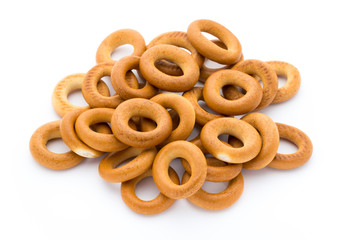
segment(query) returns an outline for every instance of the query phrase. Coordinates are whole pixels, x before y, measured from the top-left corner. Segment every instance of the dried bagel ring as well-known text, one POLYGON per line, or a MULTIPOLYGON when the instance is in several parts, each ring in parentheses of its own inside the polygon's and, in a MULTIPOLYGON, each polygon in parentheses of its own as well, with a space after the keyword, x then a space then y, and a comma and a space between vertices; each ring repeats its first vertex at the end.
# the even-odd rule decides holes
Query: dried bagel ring
MULTIPOLYGON (((223 191, 219 193, 209 193, 200 188, 198 192, 187 198, 187 200, 200 207, 209 210, 220 210, 229 207, 233 204, 239 199, 242 194, 244 186, 244 182, 243 177, 240 172, 236 177, 229 181, 227 188, 223 191)), ((189 173, 185 172, 182 178, 182 184, 187 182, 191 176, 189 173)))
MULTIPOLYGON (((277 93, 278 89, 278 81, 276 73, 271 67, 270 65, 258 60, 250 59, 246 60, 236 63, 231 69, 240 71, 250 75, 254 75, 258 77, 263 83, 262 96, 263 94, 260 104, 253 111, 258 111, 265 108, 272 103, 277 93)), ((243 94, 238 91, 234 86, 229 86, 223 90, 224 94, 227 99, 234 100, 243 97, 243 94), (227 94, 230 90, 232 93, 227 94)))
MULTIPOLYGON (((205 60, 204 62, 200 69, 200 76, 199 81, 204 82, 205 82, 208 77, 219 70, 229 69, 234 65, 226 65, 222 67, 218 68, 210 68, 205 65, 205 60)), ((210 40, 220 47, 226 49, 226 47, 224 43, 217 39, 213 39, 215 40, 210 40)), ((242 52, 240 59, 239 58, 239 62, 244 60, 244 56, 242 52)))
POLYGON ((277 153, 273 160, 268 166, 272 168, 281 169, 291 169, 299 167, 306 163, 310 158, 312 154, 313 148, 312 142, 308 136, 303 132, 295 127, 280 123, 276 123, 277 127, 279 131, 280 138, 288 140, 294 143, 298 147, 298 151, 294 153, 290 154, 283 154, 277 153))
POLYGON ((261 138, 259 134, 254 127, 253 127, 248 123, 242 120, 228 117, 224 118, 215 119, 205 124, 201 131, 200 136, 201 142, 207 151, 215 157, 220 160, 231 163, 243 163, 249 161, 255 157, 260 152, 261 146, 261 138), (243 142, 244 146, 240 148, 234 148, 226 145, 217 137, 222 134, 226 134, 231 135, 239 139, 243 142))
POLYGON ((262 98, 262 91, 261 86, 258 81, 246 74, 235 70, 220 70, 210 76, 207 80, 204 85, 203 92, 204 99, 208 106, 212 109, 222 114, 229 115, 237 115, 244 114, 251 111, 256 108, 259 104, 262 98), (242 97, 238 99, 234 100, 229 100, 225 98, 220 95, 220 90, 227 85, 236 85, 246 90, 246 94, 242 97))
POLYGON ((116 62, 112 70, 111 75, 111 82, 114 89, 119 95, 122 99, 139 98, 145 98, 149 99, 158 93, 158 89, 153 86, 147 82, 143 88, 132 88, 127 82, 126 77, 129 72, 133 69, 139 69, 139 62, 140 58, 136 56, 129 56, 123 58, 116 62))
POLYGON ((90 127, 92 125, 98 123, 105 122, 109 123, 115 110, 110 108, 96 108, 85 111, 81 114, 76 121, 75 128, 76 132, 81 140, 89 146, 99 151, 106 152, 111 152, 120 151, 129 147, 129 146, 121 142, 112 134, 106 134, 94 132, 90 127))
MULTIPOLYGON (((104 152, 99 151, 90 147, 80 140, 75 131, 75 123, 80 114, 86 111, 86 109, 78 109, 67 113, 62 119, 60 125, 60 130, 61 136, 64 142, 72 151, 81 156, 88 158, 95 158, 101 156, 104 152)), ((107 124, 103 123, 99 123, 92 126, 96 132, 107 134, 111 134, 111 128, 107 124)))
POLYGON ((267 61, 269 62, 265 62, 270 65, 272 69, 277 73, 275 74, 282 76, 286 76, 287 78, 285 85, 278 89, 275 97, 272 103, 278 103, 286 101, 293 97, 297 92, 300 88, 301 80, 300 74, 297 68, 290 64, 286 62, 278 61, 267 61))
MULTIPOLYGON (((178 140, 183 140, 187 139, 190 135, 194 127, 195 123, 195 114, 194 109, 191 103, 185 98, 177 94, 173 93, 163 93, 158 95, 157 95, 150 99, 150 100, 155 102, 159 104, 165 108, 171 108, 177 112, 180 119, 179 123, 176 129, 174 129, 168 138, 161 143, 162 146, 170 142, 178 140)), ((145 128, 149 129, 150 128, 142 125, 149 124, 149 121, 141 121, 141 129, 145 128)))
POLYGON ((81 162, 84 158, 71 151, 64 153, 55 153, 48 150, 46 146, 47 142, 52 139, 61 138, 60 131, 60 120, 47 123, 38 128, 33 134, 30 140, 29 147, 30 145, 30 151, 34 159, 40 164, 45 167, 56 170, 61 170, 70 168, 75 166, 81 162))
POLYGON ((200 54, 209 59, 216 62, 223 64, 233 64, 239 60, 241 56, 242 51, 240 42, 233 33, 219 23, 209 20, 202 19, 192 22, 189 26, 187 31, 188 37, 191 43, 197 50, 200 54), (220 47, 206 38, 201 32, 206 32, 215 36, 226 45, 226 49, 220 47))
MULTIPOLYGON (((85 74, 80 73, 76 74, 69 75, 62 79, 56 86, 53 92, 52 97, 52 104, 56 112, 59 116, 63 117, 66 113, 76 109, 89 109, 89 106, 78 106, 71 104, 68 100, 68 95, 73 91, 79 89, 81 90, 85 74)), ((104 81, 100 80, 97 84, 97 89, 100 94, 104 96, 111 96, 108 88, 104 81)))
MULTIPOLYGON (((176 46, 184 48, 190 51, 193 57, 197 63, 200 68, 203 65, 204 57, 200 55, 192 45, 188 39, 186 32, 176 31, 164 33, 160 35, 155 38, 147 45, 147 49, 159 44, 167 44, 176 46)), ((183 71, 176 64, 169 62, 165 60, 161 60, 157 62, 156 61, 155 65, 158 69, 167 74, 175 76, 179 76, 183 75, 183 71)))
POLYGON ((140 59, 140 70, 144 78, 153 85, 163 90, 177 92, 181 92, 190 90, 195 85, 199 78, 199 67, 194 58, 185 51, 175 46, 164 44, 160 44, 146 50, 140 59), (155 62, 162 59, 169 60, 176 64, 180 67, 184 74, 180 76, 174 76, 168 75, 162 72, 155 67, 155 62))
MULTIPOLYGON (((217 182, 222 182, 229 181, 237 176, 238 176, 242 169, 243 164, 235 164, 227 163, 225 162, 212 157, 206 157, 207 165, 207 170, 206 181, 217 182)), ((208 151, 202 146, 201 141, 199 137, 198 137, 194 139, 190 141, 190 142, 194 144, 201 149, 204 154, 208 154, 208 151)), ((189 164, 183 159, 181 159, 182 166, 184 167, 185 171, 191 174, 191 168, 189 164)))
MULTIPOLYGON (((90 107, 95 108, 115 108, 123 101, 120 96, 116 94, 110 97, 104 96, 100 94, 96 87, 101 78, 105 76, 111 76, 111 72, 114 64, 107 63, 103 63, 95 66, 87 72, 83 81, 82 89, 82 93, 86 101, 90 107)), ((138 88, 139 85, 135 76, 131 71, 126 74, 126 80, 129 86, 133 88, 138 88)))
POLYGON ((108 63, 115 64, 116 61, 111 58, 112 52, 118 47, 125 44, 131 44, 134 48, 134 52, 133 50, 132 56, 141 56, 146 49, 145 41, 141 34, 135 30, 129 29, 122 29, 112 33, 104 39, 100 45, 97 50, 96 57, 96 61, 98 64, 103 63, 108 63))
POLYGON ((99 165, 99 174, 105 181, 110 182, 124 182, 132 179, 144 173, 146 170, 150 169, 157 152, 156 148, 140 148, 130 147, 126 149, 118 152, 108 153, 101 161, 99 165), (122 166, 118 167, 117 166, 124 161, 132 157, 136 157, 134 159, 122 166))
MULTIPOLYGON (((150 169, 138 177, 131 180, 121 183, 121 195, 124 202, 129 208, 138 213, 143 214, 149 215, 161 213, 170 207, 176 200, 169 198, 160 192, 158 196, 154 199, 149 201, 145 201, 138 198, 135 192, 135 188, 138 182, 147 177, 152 176, 152 170, 150 169)), ((180 184, 179 178, 176 172, 170 166, 169 171, 169 176, 172 182, 176 184, 180 184)))
POLYGON ((172 123, 171 118, 167 110, 159 104, 149 100, 145 99, 138 98, 134 98, 125 101, 118 106, 115 111, 111 120, 111 124, 114 135, 122 142, 134 147, 151 147, 159 144, 165 140, 171 134, 172 128, 172 123), (129 120, 133 117, 144 117, 149 118, 153 120, 157 123, 157 127, 153 130, 148 132, 141 132, 131 129, 128 124, 129 120))
POLYGON ((170 143, 163 147, 158 153, 154 161, 153 166, 153 176, 155 183, 163 194, 171 198, 175 199, 186 198, 190 196, 199 190, 203 184, 205 180, 206 176, 206 160, 204 155, 200 149, 192 143, 186 141, 178 140, 170 143), (169 177, 168 172, 169 167, 172 160, 179 157, 183 158, 188 161, 191 167, 192 174, 190 180, 186 184, 178 185, 171 181, 169 177))
MULTIPOLYGON (((276 125, 271 118, 266 115, 262 113, 251 113, 241 118, 241 119, 247 122, 255 128, 259 133, 261 137, 262 141, 262 145, 261 149, 259 153, 255 158, 248 162, 243 163, 243 168, 250 170, 256 170, 261 169, 267 166, 274 158, 277 152, 279 144, 280 137, 279 136, 279 132, 276 125)), ((235 147, 232 142, 237 138, 229 137, 229 144, 235 147)))
POLYGON ((223 115, 219 115, 213 114, 208 112, 199 106, 198 101, 200 100, 204 100, 203 97, 203 87, 195 87, 191 90, 183 93, 183 97, 190 101, 194 109, 196 117, 196 123, 200 125, 204 125, 205 124, 209 121, 218 118, 224 117, 223 115))

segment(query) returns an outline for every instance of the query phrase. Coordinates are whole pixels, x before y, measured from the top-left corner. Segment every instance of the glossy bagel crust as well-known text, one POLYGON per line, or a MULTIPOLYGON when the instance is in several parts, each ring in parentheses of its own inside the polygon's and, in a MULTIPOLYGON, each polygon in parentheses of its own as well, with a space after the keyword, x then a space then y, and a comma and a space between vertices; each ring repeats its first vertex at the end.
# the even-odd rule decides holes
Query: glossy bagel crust
POLYGON ((31 154, 36 161, 43 166, 50 169, 59 170, 67 169, 75 166, 81 162, 84 158, 71 151, 64 153, 55 153, 48 150, 46 146, 47 142, 52 139, 61 138, 60 131, 60 120, 50 122, 43 125, 36 130, 31 137, 29 145, 31 154))
POLYGON ((280 138, 282 138, 292 142, 298 147, 298 151, 294 153, 290 154, 285 154, 277 153, 275 157, 268 166, 272 168, 281 169, 291 169, 299 167, 306 163, 310 158, 312 154, 313 148, 312 142, 308 136, 303 132, 295 127, 280 123, 276 123, 279 133, 280 138))
POLYGON ((140 148, 130 147, 126 149, 118 152, 108 153, 101 161, 99 165, 99 174, 105 181, 110 182, 124 182, 132 179, 142 174, 147 170, 150 169, 157 152, 156 148, 140 148), (136 157, 134 159, 122 166, 118 167, 117 166, 124 161, 132 157, 136 157))
POLYGON ((197 50, 200 54, 209 59, 216 62, 223 64, 232 64, 240 60, 242 49, 239 41, 233 33, 219 23, 209 20, 202 19, 194 21, 190 24, 187 31, 188 37, 191 43, 197 50), (211 41, 206 38, 201 32, 206 32, 215 36, 226 45, 226 49, 220 47, 211 41))
POLYGON ((160 44, 146 50, 140 59, 140 70, 144 78, 153 85, 163 90, 176 92, 180 92, 187 91, 193 88, 197 81, 198 81, 200 72, 199 67, 193 57, 183 50, 178 47, 171 45, 164 44, 160 44), (168 60, 176 64, 180 67, 184 74, 180 76, 173 76, 166 74, 162 72, 156 68, 155 63, 159 60, 164 60, 162 59, 168 60))
POLYGON ((115 111, 114 109, 108 108, 95 108, 86 111, 81 114, 76 121, 75 128, 76 132, 81 140, 88 145, 93 148, 99 151, 107 152, 111 152, 120 151, 129 147, 129 146, 121 142, 112 134, 97 133, 90 128, 91 125, 98 123, 104 122, 109 123, 115 111))
POLYGON ((275 97, 272 103, 278 103, 286 101, 293 97, 298 91, 300 87, 301 83, 301 78, 298 69, 289 63, 281 61, 267 61, 269 62, 265 62, 270 65, 273 70, 275 71, 278 76, 286 76, 287 80, 285 84, 286 85, 284 85, 278 89, 275 97))
POLYGON ((196 117, 196 123, 200 125, 204 125, 209 121, 218 118, 224 117, 223 115, 219 115, 213 114, 208 112, 199 105, 198 102, 200 100, 204 100, 203 95, 203 87, 195 87, 189 91, 183 93, 183 97, 185 97, 192 105, 194 109, 196 117))
MULTIPOLYGON (((138 213, 143 214, 149 215, 161 213, 170 207, 176 200, 169 198, 160 192, 158 196, 154 199, 149 201, 145 201, 140 199, 136 196, 135 189, 137 184, 143 179, 147 177, 152 177, 152 170, 150 169, 141 175, 131 180, 121 183, 121 195, 124 202, 129 208, 138 213)), ((176 172, 170 166, 168 172, 169 177, 174 184, 180 184, 179 178, 176 172)))
POLYGON ((158 89, 147 82, 144 87, 139 89, 138 87, 134 88, 129 85, 126 79, 127 74, 133 69, 139 69, 139 62, 140 58, 136 56, 129 56, 123 58, 116 62, 112 70, 111 75, 111 82, 114 89, 119 95, 122 99, 139 98, 144 98, 148 99, 152 97, 158 93, 158 89))
POLYGON ((172 121, 170 116, 167 110, 159 104, 149 100, 145 99, 138 98, 135 98, 122 102, 116 109, 111 120, 111 124, 114 135, 122 142, 134 147, 151 147, 159 144, 169 137, 172 131, 172 121), (128 124, 129 120, 134 117, 145 117, 153 120, 157 123, 157 127, 154 130, 146 132, 140 132, 130 128, 128 124))
MULTIPOLYGON (((171 32, 167 32, 160 35, 155 38, 147 45, 147 49, 159 44, 167 44, 176 46, 184 48, 190 51, 192 56, 200 68, 202 66, 204 61, 204 57, 198 53, 196 49, 193 47, 188 39, 186 32, 176 31, 171 32)), ((158 69, 165 73, 170 75, 179 76, 183 74, 183 71, 175 64, 165 60, 161 60, 157 62, 156 61, 155 65, 158 69)))
MULTIPOLYGON (((86 109, 78 109, 67 113, 62 119, 60 125, 60 131, 62 138, 64 142, 72 151, 81 156, 88 158, 95 158, 101 156, 104 152, 95 149, 90 147, 82 141, 78 136, 75 131, 75 123, 77 119, 82 113, 86 111, 86 109)), ((92 126, 96 132, 107 134, 111 134, 111 128, 107 125, 99 125, 103 123, 99 123, 92 126)))
POLYGON ((190 196, 199 190, 203 184, 205 180, 206 176, 206 160, 204 155, 200 149, 195 145, 189 142, 180 140, 169 143, 160 150, 155 159, 153 165, 153 176, 155 183, 163 194, 171 198, 175 199, 186 198, 190 196), (168 171, 171 161, 176 158, 184 158, 190 164, 192 173, 190 180, 185 184, 179 185, 172 182, 168 175, 168 171))
MULTIPOLYGON (((250 170, 256 170, 261 169, 267 166, 274 158, 277 152, 279 144, 280 139, 278 130, 276 125, 271 118, 266 115, 262 113, 251 113, 241 118, 241 120, 248 122, 251 125, 258 131, 261 137, 262 141, 262 145, 261 149, 259 153, 255 158, 248 162, 243 163, 243 168, 250 170)), ((232 142, 236 141, 240 141, 235 138, 230 136, 228 141, 231 146, 235 147, 232 142)))
MULTIPOLYGON (((198 192, 187 198, 187 200, 200 207, 209 210, 221 210, 231 206, 233 204, 239 199, 242 194, 244 186, 244 181, 243 177, 240 172, 236 177, 229 181, 227 188, 223 191, 218 193, 211 193, 207 192, 201 188, 200 188, 198 192)), ((182 178, 182 184, 187 182, 191 176, 189 173, 185 172, 182 178)))
POLYGON ((229 118, 221 118, 213 120, 204 125, 201 131, 200 136, 201 142, 207 151, 215 157, 220 160, 231 163, 243 163, 249 161, 257 156, 261 148, 261 138, 259 134, 256 129, 246 122, 242 120, 228 117, 229 118), (226 134, 231 135, 239 139, 243 142, 244 146, 240 148, 235 148, 224 144, 218 137, 218 136, 222 134, 226 134))
POLYGON ((141 34, 135 30, 129 29, 123 29, 114 32, 109 35, 104 39, 100 45, 97 50, 96 57, 96 61, 99 65, 99 63, 108 63, 115 64, 116 61, 111 58, 112 52, 118 47, 125 44, 131 44, 134 48, 134 52, 133 50, 132 56, 141 56, 146 49, 145 41, 141 34))
POLYGON ((251 111, 256 108, 259 104, 262 98, 262 91, 261 86, 255 79, 248 75, 244 73, 234 70, 220 70, 210 76, 207 80, 204 85, 203 92, 203 96, 205 101, 210 108, 219 113, 227 115, 238 115, 247 113, 251 111), (227 85, 236 85, 246 90, 246 94, 240 98, 235 100, 229 100, 225 98, 220 95, 220 90, 227 85))
MULTIPOLYGON (((57 83, 52 95, 52 104, 54 109, 59 116, 63 117, 67 113, 73 110, 78 109, 89 109, 89 106, 78 106, 71 104, 68 100, 68 96, 72 91, 77 90, 81 90, 85 74, 81 73, 73 74, 67 76, 57 83)), ((97 84, 97 90, 101 95, 109 97, 110 96, 110 92, 107 86, 104 81, 100 80, 97 84)))

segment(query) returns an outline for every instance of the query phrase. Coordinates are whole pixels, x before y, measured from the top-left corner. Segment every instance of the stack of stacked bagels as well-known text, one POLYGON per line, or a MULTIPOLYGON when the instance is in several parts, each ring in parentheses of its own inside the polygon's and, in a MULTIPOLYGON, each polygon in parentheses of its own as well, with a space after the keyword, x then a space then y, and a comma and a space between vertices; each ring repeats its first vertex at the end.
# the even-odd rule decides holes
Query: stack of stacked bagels
POLYGON ((263 62, 259 60, 244 60, 240 43, 233 33, 220 24, 210 20, 196 20, 189 25, 187 32, 175 31, 161 34, 146 45, 144 39, 137 31, 125 29, 114 32, 104 39, 98 48, 96 56, 97 64, 85 74, 75 74, 67 76, 57 84, 52 96, 53 108, 63 119, 45 124, 36 130, 30 139, 30 151, 36 161, 47 168, 59 170, 74 167, 85 159, 103 157, 99 165, 99 174, 106 181, 116 183, 121 182, 121 194, 126 205, 136 212, 144 214, 156 214, 168 209, 176 199, 185 198, 197 206, 211 210, 219 210, 229 207, 239 199, 243 191, 244 181, 241 172, 242 168, 255 170, 267 167, 282 169, 292 169, 302 165, 308 161, 312 153, 312 143, 305 133, 294 127, 280 123, 275 123, 270 117, 257 111, 261 110, 272 104, 283 102, 294 96, 300 87, 300 75, 297 69, 289 63, 277 61, 263 62), (135 193, 136 184, 143 179, 152 176, 161 193, 154 199, 149 201, 140 200, 135 193), (62 138, 71 151, 64 153, 53 153, 46 148, 47 141, 56 138, 62 138), (209 193, 201 189, 205 181, 218 182, 228 182, 227 189, 218 193, 209 193), (134 48, 133 54, 114 61, 111 56, 115 49, 123 44, 131 44, 134 48), (297 152, 290 154, 277 153, 280 137, 293 142, 298 148, 297 152), (69 93, 80 88, 84 98, 89 106, 81 107, 71 104, 67 98, 69 93), (170 162, 179 157, 185 170, 181 180, 175 170, 170 167, 170 162), (225 66, 217 69, 208 68, 204 64, 205 58, 225 66), (112 86, 116 93, 112 97, 108 87, 101 77, 110 76, 112 86), (278 89, 278 76, 284 76, 288 79, 285 85, 278 89), (196 127, 199 126, 200 135, 191 140, 187 140, 196 127), (219 39, 210 41, 201 32, 210 33, 219 39), (207 111, 199 105, 199 101, 204 101, 213 113, 207 111), (220 135, 229 135, 227 141, 220 140, 220 135), (138 73, 138 77, 133 73, 135 69, 138 73), (139 76, 144 81, 139 84, 139 76), (181 49, 186 48, 191 54, 181 49), (130 159, 126 164, 120 164, 130 159))

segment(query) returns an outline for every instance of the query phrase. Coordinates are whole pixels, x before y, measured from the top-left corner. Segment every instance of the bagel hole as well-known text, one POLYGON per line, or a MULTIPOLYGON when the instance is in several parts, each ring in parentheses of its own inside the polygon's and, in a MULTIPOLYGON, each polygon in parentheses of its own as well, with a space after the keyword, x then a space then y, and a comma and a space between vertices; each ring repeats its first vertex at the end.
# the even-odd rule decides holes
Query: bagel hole
MULTIPOLYGON (((155 62, 155 66, 157 69, 165 74, 173 76, 180 76, 184 75, 184 74, 181 68, 175 63, 167 59, 159 59, 155 62), (180 74, 173 74, 172 72, 168 71, 162 71, 166 69, 167 68, 162 69, 161 70, 159 66, 163 66, 167 65, 175 65, 179 67, 181 71, 180 70, 180 74)), ((173 68, 175 68, 175 66, 170 67, 173 68)))
POLYGON ((204 110, 209 113, 216 115, 218 115, 218 113, 210 108, 206 103, 205 101, 201 100, 199 100, 198 103, 199 106, 204 110))
POLYGON ((171 161, 170 165, 176 172, 179 178, 180 179, 181 179, 185 171, 185 170, 181 163, 181 158, 176 158, 171 161))
POLYGON ((151 176, 144 178, 140 181, 138 183, 135 188, 135 193, 138 198, 144 201, 149 201, 154 199, 158 196, 160 192, 151 176))
POLYGON ((286 83, 287 81, 287 77, 283 75, 278 75, 278 86, 279 88, 283 87, 286 83))
POLYGON ((175 110, 171 109, 169 110, 168 111, 171 117, 172 121, 172 130, 174 130, 178 127, 180 122, 180 118, 178 114, 175 110))
POLYGON ((288 140, 281 138, 280 139, 278 150, 278 153, 285 154, 290 154, 294 153, 298 151, 298 147, 295 144, 288 140))
POLYGON ((230 135, 226 134, 220 134, 218 137, 219 140, 223 142, 226 142, 227 144, 227 141, 230 135))
POLYGON ((243 142, 241 142, 243 141, 233 136, 229 135, 227 143, 228 142, 232 147, 237 148, 239 148, 244 146, 243 142))
POLYGON ((105 82, 105 83, 108 87, 109 88, 110 96, 112 96, 116 93, 113 87, 112 88, 111 80, 110 76, 104 76, 100 79, 105 82))
MULTIPOLYGON (((222 42, 221 40, 212 34, 204 31, 200 33, 202 34, 202 35, 210 41, 217 41, 222 42)), ((226 46, 225 47, 221 47, 227 49, 226 46)))
POLYGON ((153 120, 149 118, 141 117, 140 122, 141 123, 140 126, 141 126, 140 130, 137 130, 141 132, 146 132, 154 130, 157 126, 157 123, 153 120))
POLYGON ((205 181, 202 187, 203 190, 209 193, 219 193, 225 191, 228 186, 228 182, 215 182, 205 181))
POLYGON ((82 94, 82 93, 81 89, 77 89, 75 90, 70 92, 67 98, 70 103, 77 106, 88 106, 88 104, 85 100, 82 94))
POLYGON ((204 62, 205 67, 209 68, 210 69, 218 69, 223 68, 229 65, 227 65, 221 64, 219 63, 206 58, 204 62))
POLYGON ((104 122, 102 123, 97 123, 90 126, 90 128, 92 131, 104 134, 112 134, 112 131, 109 123, 104 122))
POLYGON ((244 95, 246 94, 246 90, 238 86, 234 85, 224 85, 226 86, 222 86, 224 87, 220 89, 220 95, 224 98, 228 100, 236 100, 234 99, 227 99, 224 94, 224 91, 228 90, 227 89, 227 88, 232 87, 236 88, 236 90, 244 95))
POLYGON ((138 85, 138 89, 143 89, 141 88, 145 87, 146 83, 146 80, 142 77, 141 72, 137 69, 132 69, 131 71, 135 76, 137 80, 139 87, 138 85))
POLYGON ((186 52, 191 55, 193 54, 187 49, 183 47, 178 46, 178 47, 186 52))
POLYGON ((118 168, 123 166, 127 164, 131 161, 137 157, 138 156, 133 156, 135 157, 131 157, 127 159, 126 159, 118 164, 114 166, 114 168, 118 168))
POLYGON ((46 144, 46 148, 50 151, 54 153, 60 154, 65 153, 71 151, 69 147, 65 144, 61 138, 56 138, 49 140, 46 144))
POLYGON ((134 51, 134 47, 130 44, 125 44, 116 48, 111 54, 111 58, 116 61, 117 61, 122 58, 126 56, 130 56, 134 51))

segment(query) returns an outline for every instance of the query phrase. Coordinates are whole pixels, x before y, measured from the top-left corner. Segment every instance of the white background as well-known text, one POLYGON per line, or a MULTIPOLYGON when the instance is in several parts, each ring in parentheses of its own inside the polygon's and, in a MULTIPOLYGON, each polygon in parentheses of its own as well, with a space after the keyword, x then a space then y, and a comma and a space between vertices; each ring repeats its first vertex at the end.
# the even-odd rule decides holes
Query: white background
MULTIPOLYGON (((359 8, 355 1, 216 1, 57 1, 1 1, 0 6, 1 121, 0 220, 0 239, 159 239, 228 238, 251 239, 359 239, 360 208, 359 185, 360 158, 359 153, 359 94, 360 84, 359 73, 360 65, 359 8), (140 32, 147 43, 159 34, 173 30, 185 31, 191 22, 200 18, 212 19, 227 27, 240 39, 245 59, 280 60, 290 62, 300 70, 302 81, 301 89, 294 98, 281 104, 273 105, 262 111, 272 117, 274 121, 288 124, 303 130, 313 140, 314 152, 309 162, 298 169, 283 171, 266 168, 258 171, 243 171, 245 186, 243 194, 237 203, 225 210, 213 212, 201 209, 184 200, 178 200, 169 210, 154 216, 145 216, 132 212, 123 202, 120 195, 120 184, 110 184, 100 178, 97 171, 99 160, 87 160, 72 169, 64 171, 51 171, 37 164, 30 155, 28 142, 35 129, 47 122, 60 119, 51 107, 51 95, 56 83, 69 74, 88 71, 95 63, 96 50, 101 41, 113 31, 124 28, 131 28, 140 32)), ((155 194, 155 186, 148 180, 140 189, 145 198, 155 194)), ((282 143, 279 150, 290 152, 294 150, 293 146, 282 143)), ((126 46, 123 51, 132 52, 126 46)))

